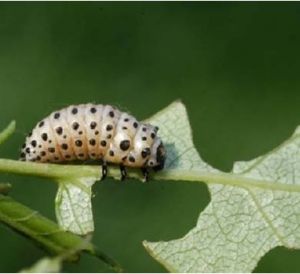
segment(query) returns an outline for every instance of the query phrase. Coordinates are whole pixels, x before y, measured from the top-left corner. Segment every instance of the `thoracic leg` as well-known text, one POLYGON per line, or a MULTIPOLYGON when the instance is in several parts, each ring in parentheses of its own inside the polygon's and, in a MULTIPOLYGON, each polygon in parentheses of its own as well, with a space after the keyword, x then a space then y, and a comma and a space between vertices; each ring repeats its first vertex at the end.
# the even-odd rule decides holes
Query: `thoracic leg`
POLYGON ((102 164, 102 175, 101 180, 104 180, 106 178, 107 174, 107 169, 108 171, 107 164, 108 163, 104 162, 102 164))
POLYGON ((125 180, 127 176, 127 172, 125 166, 121 164, 120 166, 121 180, 121 181, 125 180))
POLYGON ((144 182, 147 182, 149 179, 149 170, 145 167, 141 168, 141 170, 144 178, 144 182))

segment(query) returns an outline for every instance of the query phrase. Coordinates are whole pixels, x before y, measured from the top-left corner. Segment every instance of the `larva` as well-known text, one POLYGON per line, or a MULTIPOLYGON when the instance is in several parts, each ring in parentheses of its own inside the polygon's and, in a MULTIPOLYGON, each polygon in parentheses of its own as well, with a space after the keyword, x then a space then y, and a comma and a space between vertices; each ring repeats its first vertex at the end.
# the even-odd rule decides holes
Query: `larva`
POLYGON ((73 105, 51 113, 50 115, 39 122, 28 136, 22 148, 21 156, 21 160, 26 161, 59 163, 76 160, 100 160, 102 167, 102 178, 105 178, 107 171, 107 163, 119 164, 120 168, 122 181, 126 176, 126 171, 125 167, 141 168, 146 181, 148 178, 149 168, 156 170, 163 169, 166 156, 164 145, 161 140, 157 135, 158 127, 137 121, 133 116, 110 105, 92 104, 81 104, 79 105, 73 105))

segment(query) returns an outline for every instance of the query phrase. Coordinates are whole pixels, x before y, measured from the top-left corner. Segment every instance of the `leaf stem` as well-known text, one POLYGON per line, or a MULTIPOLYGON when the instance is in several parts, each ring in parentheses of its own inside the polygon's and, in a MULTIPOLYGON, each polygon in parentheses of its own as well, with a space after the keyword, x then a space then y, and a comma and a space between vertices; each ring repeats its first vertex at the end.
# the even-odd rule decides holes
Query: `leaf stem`
POLYGON ((296 192, 300 192, 300 185, 296 184, 288 184, 275 181, 258 180, 253 178, 247 178, 243 173, 242 175, 229 173, 220 172, 216 173, 203 172, 198 170, 167 170, 167 171, 155 174, 155 179, 170 180, 180 180, 194 182, 204 182, 208 184, 218 184, 234 186, 244 188, 254 187, 266 189, 271 190, 283 191, 296 192))
MULTIPOLYGON (((244 175, 240 175, 229 173, 217 172, 219 173, 210 173, 197 170, 175 170, 171 170, 161 171, 153 174, 153 179, 160 180, 177 180, 195 182, 201 182, 228 185, 245 188, 250 187, 255 187, 267 189, 296 192, 300 192, 300 185, 292 184, 286 184, 278 182, 272 182, 245 177, 244 175)), ((100 179, 101 170, 99 166, 83 165, 64 165, 39 163, 25 162, 7 159, 0 159, 0 172, 19 174, 26 175, 31 175, 49 178, 56 180, 85 177, 97 177, 100 179)), ((109 169, 108 176, 119 179, 120 175, 119 168, 112 165, 109 169)), ((128 177, 142 180, 142 176, 139 170, 133 169, 128 170, 128 177)))

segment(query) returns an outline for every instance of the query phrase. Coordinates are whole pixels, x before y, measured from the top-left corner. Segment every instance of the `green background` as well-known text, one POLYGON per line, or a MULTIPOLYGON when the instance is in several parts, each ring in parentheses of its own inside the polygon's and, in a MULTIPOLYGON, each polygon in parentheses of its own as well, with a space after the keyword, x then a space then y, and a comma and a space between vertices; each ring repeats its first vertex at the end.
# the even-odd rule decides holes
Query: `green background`
MULTIPOLYGON (((0 3, 0 127, 3 128, 12 118, 17 120, 17 132, 0 149, 1 157, 17 159, 25 136, 37 122, 52 111, 71 104, 88 102, 109 103, 129 111, 139 119, 144 119, 179 98, 186 104, 192 125, 195 145, 204 159, 213 166, 228 172, 235 160, 249 160, 270 150, 289 137, 300 121, 300 7, 298 3, 158 3, 91 3, 0 3)), ((140 243, 145 239, 153 241, 175 239, 183 236, 195 225, 198 215, 209 202, 209 195, 205 184, 190 184, 183 182, 170 183, 153 181, 146 185, 132 179, 122 183, 109 179, 94 186, 93 205, 96 229, 93 242, 120 262, 127 272, 157 272, 165 270, 147 254, 140 243)), ((54 220, 55 183, 41 179, 1 174, 0 181, 10 181, 13 185, 11 196, 54 220)), ((22 267, 29 266, 45 254, 26 239, 0 224, 0 272, 19 271, 22 267)), ((300 272, 300 252, 277 247, 265 256, 258 265, 256 272, 300 272)), ((78 265, 66 264, 64 271, 74 272, 109 271, 100 261, 84 255, 78 265)))

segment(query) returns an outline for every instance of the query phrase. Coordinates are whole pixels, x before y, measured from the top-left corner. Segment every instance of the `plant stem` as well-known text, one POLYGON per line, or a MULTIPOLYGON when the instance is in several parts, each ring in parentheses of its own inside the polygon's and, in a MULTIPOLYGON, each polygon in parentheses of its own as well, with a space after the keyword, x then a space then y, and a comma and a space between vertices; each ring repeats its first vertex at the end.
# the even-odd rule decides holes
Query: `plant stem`
POLYGON ((117 271, 121 271, 121 266, 111 258, 102 252, 96 250, 92 244, 80 237, 72 233, 61 230, 56 223, 44 217, 37 212, 21 204, 9 197, 0 194, 0 221, 20 233, 29 238, 47 250, 51 253, 61 255, 68 255, 66 259, 70 260, 74 260, 78 258, 77 251, 83 250, 99 258, 107 265, 111 268, 117 271))

